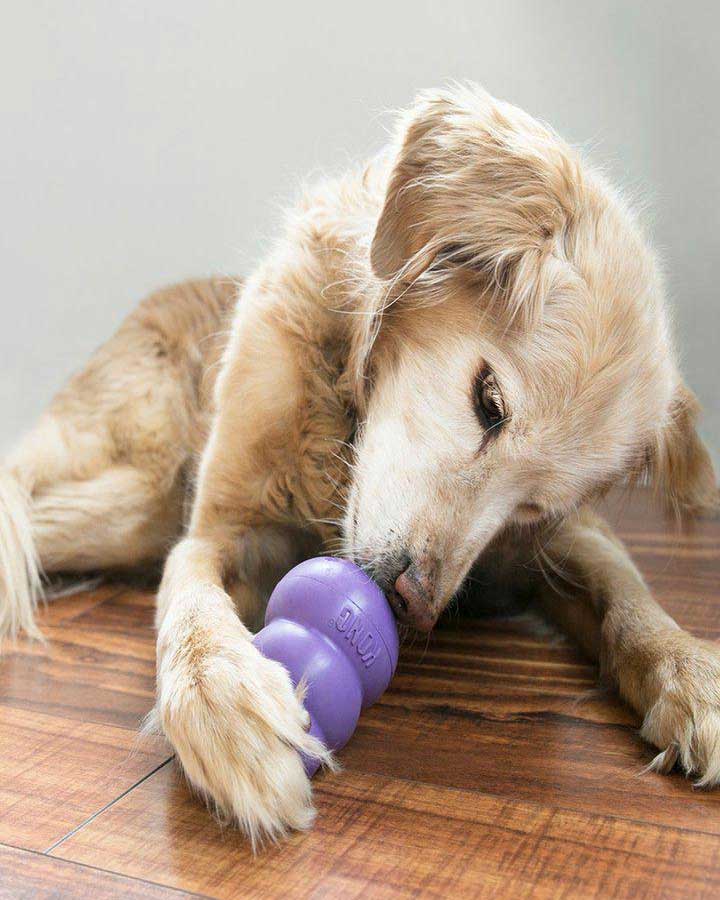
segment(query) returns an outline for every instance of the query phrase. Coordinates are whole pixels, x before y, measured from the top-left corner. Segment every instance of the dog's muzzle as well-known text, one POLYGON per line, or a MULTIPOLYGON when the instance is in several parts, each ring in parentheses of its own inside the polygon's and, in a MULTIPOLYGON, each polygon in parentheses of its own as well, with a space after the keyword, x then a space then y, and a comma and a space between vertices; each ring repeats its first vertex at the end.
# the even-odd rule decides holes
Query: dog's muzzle
POLYGON ((413 560, 407 552, 394 559, 375 565, 375 579, 384 592, 399 621, 419 631, 429 632, 436 623, 440 611, 438 607, 436 595, 436 581, 437 563, 428 556, 413 560))

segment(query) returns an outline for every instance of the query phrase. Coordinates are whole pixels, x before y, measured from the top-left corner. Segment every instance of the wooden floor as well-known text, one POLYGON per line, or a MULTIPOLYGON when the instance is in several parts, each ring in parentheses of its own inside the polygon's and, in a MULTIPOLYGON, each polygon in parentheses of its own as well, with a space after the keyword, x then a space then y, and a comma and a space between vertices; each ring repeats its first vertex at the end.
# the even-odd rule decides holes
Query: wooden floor
MULTIPOLYGON (((596 672, 568 643, 528 616, 446 622, 430 639, 405 648, 392 688, 362 719, 355 736, 341 756, 344 773, 315 778, 319 817, 314 830, 253 857, 239 833, 221 830, 180 779, 168 746, 160 740, 137 742, 137 725, 152 703, 154 665, 151 595, 117 585, 52 603, 42 617, 46 646, 23 643, 7 650, 0 664, 0 897, 177 897, 190 892, 212 897, 704 897, 720 897, 720 792, 700 792, 678 773, 668 777, 640 773, 653 754, 637 736, 637 719, 615 699, 593 692, 596 672)), ((621 529, 658 596, 683 625, 708 638, 720 638, 720 524, 702 523, 692 533, 676 534, 636 506, 625 511, 621 529)))

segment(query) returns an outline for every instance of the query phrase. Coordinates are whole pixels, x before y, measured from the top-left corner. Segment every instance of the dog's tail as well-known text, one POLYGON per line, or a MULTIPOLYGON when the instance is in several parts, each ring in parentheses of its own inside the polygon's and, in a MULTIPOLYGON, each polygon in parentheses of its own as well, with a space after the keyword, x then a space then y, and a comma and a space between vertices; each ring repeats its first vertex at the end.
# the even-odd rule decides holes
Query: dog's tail
POLYGON ((42 576, 39 558, 33 535, 31 516, 32 499, 28 491, 9 470, 0 465, 0 640, 4 637, 15 638, 22 631, 35 638, 40 638, 41 634, 35 622, 35 612, 42 595, 42 576))

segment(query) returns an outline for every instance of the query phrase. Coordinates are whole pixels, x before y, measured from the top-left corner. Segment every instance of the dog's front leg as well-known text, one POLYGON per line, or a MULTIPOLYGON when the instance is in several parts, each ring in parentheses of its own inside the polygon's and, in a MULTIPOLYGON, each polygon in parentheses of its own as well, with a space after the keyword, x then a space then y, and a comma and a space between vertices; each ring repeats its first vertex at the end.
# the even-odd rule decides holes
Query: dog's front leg
POLYGON ((322 745, 307 733, 307 715, 284 667, 257 652, 244 621, 257 621, 264 599, 259 573, 270 565, 281 568, 293 564, 294 541, 282 535, 290 520, 287 482, 298 483, 293 468, 299 454, 293 442, 295 412, 303 403, 301 380, 293 378, 281 333, 268 340, 270 325, 259 308, 246 341, 246 327, 240 322, 217 387, 217 415, 201 465, 193 513, 187 536, 177 545, 168 558, 158 597, 157 694, 155 717, 175 749, 190 782, 225 819, 241 826, 252 840, 310 826, 313 816, 310 785, 298 752, 330 760, 322 745))
MULTIPOLYGON (((223 556, 226 550, 216 539, 194 535, 183 540, 169 557, 159 597, 156 718, 175 749, 190 783, 204 796, 224 819, 240 825, 252 840, 310 826, 313 816, 310 787, 298 751, 324 756, 323 748, 307 733, 308 718, 284 668, 261 655, 251 642, 251 634, 239 618, 234 602, 223 587, 223 556)), ((262 602, 250 585, 240 585, 233 594, 248 612, 262 602)))
POLYGON ((542 603, 549 615, 571 632, 586 650, 599 658, 602 672, 614 682, 623 698, 643 717, 642 736, 660 750, 651 767, 667 773, 678 760, 686 772, 698 775, 700 785, 714 785, 720 781, 720 646, 697 638, 680 628, 674 620, 659 607, 621 542, 597 514, 583 509, 576 520, 567 520, 548 542, 545 548, 550 557, 549 586, 541 590, 542 603))

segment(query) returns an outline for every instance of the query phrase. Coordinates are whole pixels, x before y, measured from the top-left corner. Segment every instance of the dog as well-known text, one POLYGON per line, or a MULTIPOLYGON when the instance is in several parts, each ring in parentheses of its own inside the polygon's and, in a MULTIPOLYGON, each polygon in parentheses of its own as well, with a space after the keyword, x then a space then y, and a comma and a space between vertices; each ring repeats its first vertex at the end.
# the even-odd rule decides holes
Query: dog
POLYGON ((304 191, 271 254, 243 284, 213 279, 176 286, 147 298, 63 390, 3 464, 0 480, 0 626, 4 635, 38 634, 32 615, 42 591, 40 572, 82 572, 165 563, 157 601, 157 700, 149 722, 167 735, 190 782, 224 819, 242 827, 253 841, 308 827, 314 819, 311 790, 298 750, 333 766, 331 754, 310 734, 301 697, 281 665, 261 656, 250 641, 273 583, 293 564, 322 550, 340 553, 362 565, 384 590, 400 622, 428 632, 476 566, 503 590, 531 597, 578 640, 642 720, 642 736, 659 750, 651 767, 665 772, 678 763, 704 786, 720 781, 720 650, 682 630, 655 602, 623 546, 596 512, 594 502, 615 484, 652 483, 669 508, 690 516, 717 509, 718 487, 709 456, 695 429, 698 404, 678 373, 657 261, 630 209, 609 183, 549 128, 471 84, 422 93, 399 120, 389 147, 368 163, 304 191), (527 548, 541 550, 542 567, 518 564, 527 548))

